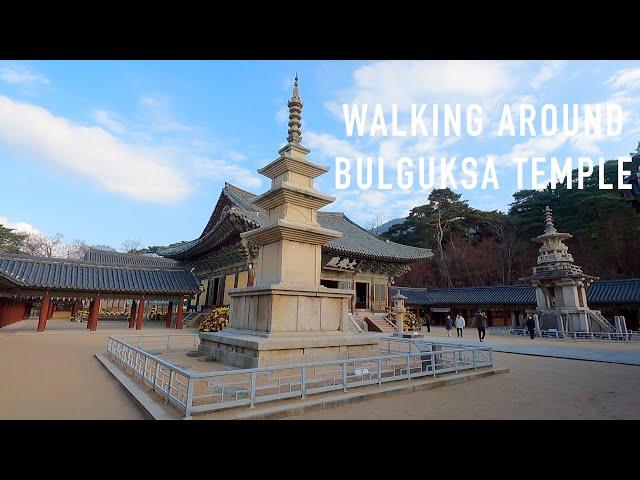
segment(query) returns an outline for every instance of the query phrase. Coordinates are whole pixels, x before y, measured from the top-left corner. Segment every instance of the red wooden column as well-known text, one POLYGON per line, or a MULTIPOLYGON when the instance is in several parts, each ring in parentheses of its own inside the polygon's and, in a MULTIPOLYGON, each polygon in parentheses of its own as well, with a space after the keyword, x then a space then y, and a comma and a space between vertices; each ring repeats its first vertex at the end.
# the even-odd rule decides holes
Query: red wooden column
POLYGON ((183 306, 184 302, 182 297, 179 297, 177 305, 177 310, 176 329, 182 329, 183 327, 183 306))
POLYGON ((92 300, 90 310, 88 323, 90 331, 96 331, 99 317, 101 299, 99 295, 92 300))
POLYGON ((136 326, 136 330, 141 330, 142 328, 143 322, 144 308, 144 304, 145 302, 144 297, 141 297, 139 301, 138 310, 137 308, 136 326))
POLYGON ((129 323, 129 328, 134 328, 135 324, 136 313, 137 309, 137 305, 135 300, 133 300, 132 303, 130 312, 129 323))
POLYGON ((50 297, 49 295, 44 295, 41 301, 41 304, 39 316, 39 320, 37 328, 37 332, 44 332, 48 318, 49 313, 50 297))
POLYGON ((50 300, 49 305, 49 309, 47 315, 47 319, 51 319, 53 315, 54 309, 54 302, 50 300))
POLYGON ((93 316, 94 307, 95 303, 94 299, 91 299, 90 302, 89 306, 89 310, 87 318, 87 324, 86 328, 89 330, 91 329, 91 325, 93 316))
POLYGON ((75 300, 72 304, 71 309, 71 316, 73 319, 77 313, 77 303, 75 300))
POLYGON ((166 317, 165 326, 167 328, 171 328, 172 319, 173 307, 173 301, 169 301, 166 317))

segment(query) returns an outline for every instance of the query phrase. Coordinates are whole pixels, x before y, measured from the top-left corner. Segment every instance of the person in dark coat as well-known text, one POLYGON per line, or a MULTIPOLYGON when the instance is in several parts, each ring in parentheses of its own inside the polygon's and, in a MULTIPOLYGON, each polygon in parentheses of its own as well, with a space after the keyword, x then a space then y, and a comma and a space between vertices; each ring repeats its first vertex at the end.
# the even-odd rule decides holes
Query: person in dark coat
POLYGON ((475 313, 475 324, 478 331, 479 338, 480 342, 483 342, 486 335, 487 318, 485 313, 479 310, 475 313))
POLYGON ((450 337, 451 335, 451 331, 453 327, 453 322, 450 315, 447 315, 444 325, 447 332, 447 336, 450 337))
POLYGON ((535 322, 533 317, 530 313, 527 318, 527 320, 526 325, 530 335, 530 338, 533 339, 535 338, 535 322))
POLYGON ((424 318, 424 325, 426 326, 427 330, 427 332, 430 332, 430 325, 431 321, 430 317, 428 313, 425 313, 424 318))

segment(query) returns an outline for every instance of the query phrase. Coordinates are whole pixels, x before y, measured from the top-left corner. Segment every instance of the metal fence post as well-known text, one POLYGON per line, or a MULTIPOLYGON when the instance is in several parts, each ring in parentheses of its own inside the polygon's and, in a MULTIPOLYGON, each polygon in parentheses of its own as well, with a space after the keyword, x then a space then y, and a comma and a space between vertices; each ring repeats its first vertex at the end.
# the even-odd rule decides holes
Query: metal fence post
POLYGON ((378 357, 377 362, 377 373, 378 385, 381 385, 382 381, 381 383, 382 376, 381 378, 381 359, 382 358, 378 357))
POLYGON ((193 401, 193 386, 194 380, 190 375, 188 379, 187 398, 186 399, 185 410, 183 420, 191 420, 191 412, 193 401))
POLYGON ((474 349, 472 350, 472 354, 474 370, 477 370, 476 354, 476 350, 474 349))
POLYGON ((342 370, 343 388, 343 392, 346 392, 347 390, 347 371, 346 362, 345 360, 342 364, 342 370))
POLYGON ((301 370, 301 398, 305 399, 306 395, 306 370, 305 365, 302 365, 301 370))
POLYGON ((160 366, 160 364, 157 360, 156 363, 156 367, 154 376, 153 381, 153 390, 155 391, 157 380, 159 376, 160 366))
POLYGON ((411 354, 407 354, 406 371, 407 375, 407 379, 410 380, 410 364, 411 354))
POLYGON ((255 408, 256 386, 257 379, 255 370, 254 369, 251 373, 250 378, 250 408, 255 408))

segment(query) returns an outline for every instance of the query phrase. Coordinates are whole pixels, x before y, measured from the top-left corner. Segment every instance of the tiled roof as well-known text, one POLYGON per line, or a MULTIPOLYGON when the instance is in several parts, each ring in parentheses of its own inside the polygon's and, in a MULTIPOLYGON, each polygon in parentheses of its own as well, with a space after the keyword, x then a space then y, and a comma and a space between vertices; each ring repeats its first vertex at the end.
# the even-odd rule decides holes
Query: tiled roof
POLYGON ((88 262, 128 266, 168 267, 180 268, 180 263, 174 260, 158 256, 150 256, 144 255, 128 254, 112 251, 90 248, 83 259, 88 262))
MULTIPOLYGON (((506 286, 469 287, 457 288, 420 288, 392 287, 393 292, 399 291, 408 298, 406 304, 443 306, 456 305, 536 305, 535 288, 525 285, 506 286)), ((595 304, 618 303, 640 303, 640 279, 624 279, 622 280, 603 280, 593 283, 587 290, 587 302, 595 304)))
MULTIPOLYGON (((432 253, 429 249, 419 248, 382 240, 356 224, 342 213, 338 212, 328 212, 318 211, 318 223, 323 227, 343 232, 343 237, 332 240, 323 248, 327 250, 348 255, 355 255, 367 258, 403 262, 408 262, 431 257, 432 253)), ((223 193, 233 204, 235 208, 230 213, 242 216, 247 220, 247 224, 258 228, 268 216, 266 211, 251 204, 256 195, 225 182, 223 193)), ((185 252, 207 240, 214 232, 204 232, 199 239, 159 252, 163 255, 174 256, 185 252)))
POLYGON ((612 301, 620 303, 640 303, 640 277, 633 279, 611 280, 601 280, 593 283, 589 288, 587 292, 587 301, 594 303, 606 303, 612 301))
POLYGON ((182 294, 189 295, 199 292, 199 281, 194 274, 183 269, 173 267, 127 266, 75 260, 40 257, 17 254, 0 253, 0 276, 20 288, 66 290, 71 291, 98 291, 106 293, 182 294))

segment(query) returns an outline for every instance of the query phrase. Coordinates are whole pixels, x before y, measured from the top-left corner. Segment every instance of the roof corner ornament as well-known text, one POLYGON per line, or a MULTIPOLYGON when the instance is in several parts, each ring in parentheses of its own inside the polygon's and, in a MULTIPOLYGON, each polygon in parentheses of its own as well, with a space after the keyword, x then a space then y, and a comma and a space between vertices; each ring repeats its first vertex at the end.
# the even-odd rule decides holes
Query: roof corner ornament
POLYGON ((301 114, 303 103, 299 95, 298 84, 298 77, 296 72, 292 97, 288 102, 289 114, 288 133, 287 140, 289 144, 300 145, 302 139, 301 124, 301 114))

